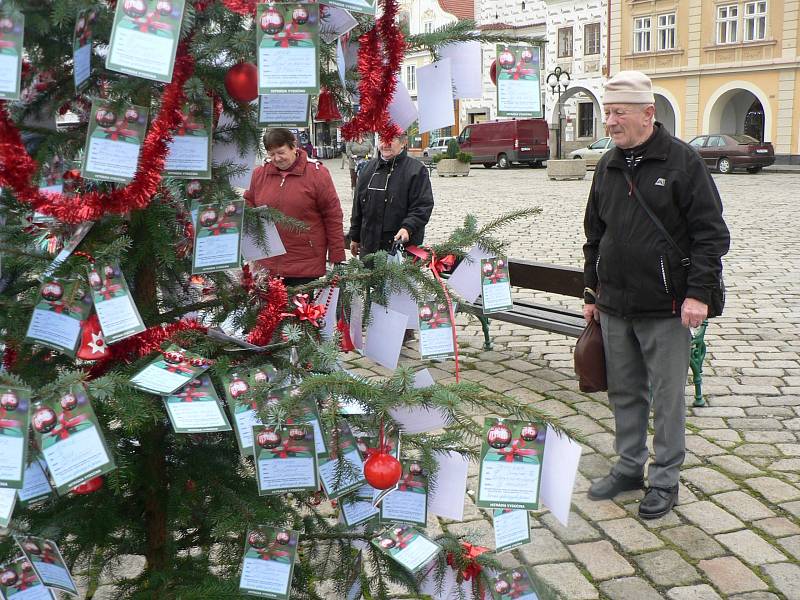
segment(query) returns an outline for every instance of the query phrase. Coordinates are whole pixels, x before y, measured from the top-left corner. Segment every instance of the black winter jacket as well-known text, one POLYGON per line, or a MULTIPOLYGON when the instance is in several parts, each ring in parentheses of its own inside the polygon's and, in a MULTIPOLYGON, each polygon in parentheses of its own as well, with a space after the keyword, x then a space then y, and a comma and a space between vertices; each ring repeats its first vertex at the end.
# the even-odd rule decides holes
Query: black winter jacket
POLYGON ((730 242, 729 231, 722 217, 722 204, 715 184, 704 162, 690 146, 670 135, 660 124, 656 124, 657 130, 645 147, 641 162, 631 171, 634 185, 691 262, 689 269, 680 264, 681 257, 666 240, 630 191, 623 171, 629 169, 622 150, 615 148, 604 155, 596 167, 585 216, 584 225, 587 241, 583 248, 585 257, 584 280, 586 286, 596 291, 596 303, 603 312, 627 318, 679 316, 684 298, 690 297, 708 304, 712 288, 719 285, 722 270, 721 257, 728 252, 730 242))
POLYGON ((400 228, 406 228, 410 235, 409 244, 422 245, 425 227, 431 215, 434 203, 430 179, 426 168, 420 161, 408 156, 404 149, 394 161, 382 162, 379 156, 372 159, 362 170, 357 181, 352 212, 349 239, 361 243, 361 254, 369 254, 383 248, 382 240, 391 239, 400 228), (370 190, 369 187, 382 188, 391 170, 386 191, 370 190))

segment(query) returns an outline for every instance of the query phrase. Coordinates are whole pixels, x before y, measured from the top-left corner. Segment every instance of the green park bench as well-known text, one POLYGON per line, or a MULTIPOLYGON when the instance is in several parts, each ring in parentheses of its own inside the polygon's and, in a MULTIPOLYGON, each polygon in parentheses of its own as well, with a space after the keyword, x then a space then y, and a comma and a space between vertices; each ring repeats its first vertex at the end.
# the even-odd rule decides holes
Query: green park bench
MULTIPOLYGON (((511 285, 518 288, 568 296, 582 299, 584 287, 582 269, 511 258, 508 263, 511 285)), ((557 305, 515 300, 511 310, 491 314, 491 319, 579 338, 585 324, 582 313, 557 305)), ((702 370, 706 352, 704 337, 707 325, 707 320, 694 334, 691 343, 690 365, 695 393, 694 406, 700 407, 706 405, 702 393, 702 370)), ((490 320, 482 311, 481 299, 473 303, 461 304, 460 309, 477 317, 481 323, 484 336, 484 347, 487 351, 492 349, 489 327, 490 320)))

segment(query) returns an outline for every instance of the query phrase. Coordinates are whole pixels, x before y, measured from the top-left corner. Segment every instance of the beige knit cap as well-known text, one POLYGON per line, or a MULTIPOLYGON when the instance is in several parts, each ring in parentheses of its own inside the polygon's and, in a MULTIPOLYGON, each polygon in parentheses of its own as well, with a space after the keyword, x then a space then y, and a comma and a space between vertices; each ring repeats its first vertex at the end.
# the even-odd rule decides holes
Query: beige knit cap
POLYGON ((603 104, 654 104, 655 100, 652 88, 652 83, 649 77, 643 73, 638 71, 621 71, 607 81, 604 85, 604 89, 603 104))

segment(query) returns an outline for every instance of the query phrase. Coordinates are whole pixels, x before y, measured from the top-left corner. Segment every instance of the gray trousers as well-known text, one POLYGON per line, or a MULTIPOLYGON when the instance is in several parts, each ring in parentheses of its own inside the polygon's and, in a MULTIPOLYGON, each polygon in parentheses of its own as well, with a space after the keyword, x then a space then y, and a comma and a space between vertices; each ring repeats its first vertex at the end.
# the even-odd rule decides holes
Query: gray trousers
POLYGON ((616 430, 616 448, 619 458, 613 469, 618 474, 635 477, 642 475, 649 455, 646 445, 651 399, 654 413, 654 442, 655 458, 648 470, 649 486, 669 488, 678 484, 680 468, 685 458, 685 389, 689 361, 691 336, 687 328, 682 326, 680 318, 659 318, 625 319, 600 312, 600 316, 605 350, 609 400, 614 413, 616 430))

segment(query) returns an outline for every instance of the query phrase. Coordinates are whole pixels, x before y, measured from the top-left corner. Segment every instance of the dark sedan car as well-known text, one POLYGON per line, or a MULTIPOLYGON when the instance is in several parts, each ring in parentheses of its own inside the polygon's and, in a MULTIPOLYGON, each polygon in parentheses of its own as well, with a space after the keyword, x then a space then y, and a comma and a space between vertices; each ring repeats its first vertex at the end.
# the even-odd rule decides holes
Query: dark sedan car
POLYGON ((699 153, 709 167, 717 169, 721 173, 728 173, 736 169, 745 169, 751 173, 756 173, 764 167, 774 164, 774 148, 770 142, 761 142, 750 136, 742 134, 713 134, 696 137, 689 142, 699 153))

